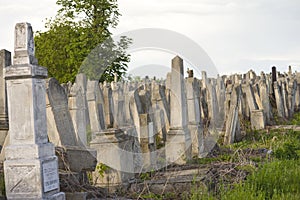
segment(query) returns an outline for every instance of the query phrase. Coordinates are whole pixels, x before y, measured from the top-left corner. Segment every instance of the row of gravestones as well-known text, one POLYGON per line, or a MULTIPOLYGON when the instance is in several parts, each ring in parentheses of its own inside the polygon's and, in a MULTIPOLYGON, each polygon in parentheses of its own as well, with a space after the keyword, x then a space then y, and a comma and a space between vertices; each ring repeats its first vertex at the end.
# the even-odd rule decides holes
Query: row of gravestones
MULTIPOLYGON (((163 167, 171 163, 184 164, 191 156, 205 157, 215 145, 216 135, 224 134, 224 143, 232 143, 242 138, 241 121, 250 120, 252 129, 264 129, 266 125, 272 125, 274 117, 289 118, 300 105, 300 98, 297 81, 297 74, 290 73, 283 75, 279 73, 273 68, 273 74, 262 74, 258 77, 251 69, 246 75, 236 75, 213 78, 207 78, 206 72, 202 72, 202 80, 195 79, 189 70, 189 77, 184 78, 183 67, 183 60, 177 56, 172 61, 172 70, 167 76, 166 82, 146 79, 139 83, 120 82, 116 80, 109 84, 105 82, 99 85, 97 81, 89 81, 84 74, 78 74, 74 84, 65 84, 61 86, 56 82, 55 88, 65 92, 64 98, 57 101, 64 104, 64 116, 69 109, 70 116, 68 120, 59 119, 51 122, 48 114, 49 139, 57 145, 64 139, 58 133, 66 134, 67 130, 59 131, 51 130, 51 127, 67 127, 58 124, 67 121, 70 126, 68 135, 75 135, 71 141, 69 136, 67 142, 78 141, 71 144, 64 143, 63 145, 77 145, 97 150, 97 162, 113 167, 105 179, 98 179, 100 185, 117 184, 126 181, 135 173, 163 167), (56 136, 51 139, 51 133, 57 132, 56 136), (275 106, 271 106, 271 101, 275 102, 275 106)), ((54 110, 55 104, 51 103, 47 110, 54 110)), ((57 112, 54 116, 61 116, 57 112)))
MULTIPOLYGON (((150 80, 146 78, 141 82, 118 82, 116 77, 112 83, 97 84, 99 82, 88 80, 84 74, 78 74, 74 83, 61 84, 53 78, 47 79, 44 93, 46 102, 45 107, 46 118, 41 117, 33 118, 39 123, 46 123, 48 138, 56 147, 60 147, 66 156, 67 164, 60 157, 59 162, 59 168, 77 173, 94 170, 96 164, 109 166, 103 174, 94 173, 97 184, 101 186, 118 185, 132 179, 136 173, 164 167, 170 163, 183 164, 193 156, 205 157, 214 146, 218 136, 224 132, 224 143, 232 143, 241 139, 242 135, 241 124, 243 120, 250 120, 252 129, 263 129, 267 125, 271 125, 275 117, 290 118, 300 107, 300 89, 298 85, 300 76, 296 73, 281 74, 276 72, 274 67, 271 74, 262 73, 259 77, 251 70, 246 74, 242 75, 238 74, 213 78, 207 78, 206 72, 202 72, 202 80, 194 79, 192 70, 188 70, 188 77, 184 79, 183 60, 177 56, 172 61, 172 68, 165 81, 150 80)), ((8 111, 6 97, 5 81, 1 78, 0 91, 0 125, 1 143, 6 148, 12 141, 11 130, 8 126, 8 111), (4 140, 9 128, 10 136, 4 140)), ((18 52, 18 46, 31 42, 32 35, 22 38, 27 41, 16 45, 14 61, 14 66, 23 66, 25 64, 38 65, 30 48, 35 45, 28 45, 18 52), (29 61, 24 60, 22 52, 29 61)), ((9 51, 1 50, 0 55, 1 67, 5 69, 12 64, 9 51)), ((25 26, 25 33, 30 32, 31 26, 27 24, 16 25, 16 36, 22 36, 25 26), (20 27, 24 27, 19 31, 20 27)), ((8 75, 13 78, 25 72, 20 67, 13 71, 16 75, 8 75)), ((34 104, 38 104, 38 112, 44 104, 38 100, 34 100, 34 104)), ((4 161, 5 151, 2 147, 2 158, 4 161)))

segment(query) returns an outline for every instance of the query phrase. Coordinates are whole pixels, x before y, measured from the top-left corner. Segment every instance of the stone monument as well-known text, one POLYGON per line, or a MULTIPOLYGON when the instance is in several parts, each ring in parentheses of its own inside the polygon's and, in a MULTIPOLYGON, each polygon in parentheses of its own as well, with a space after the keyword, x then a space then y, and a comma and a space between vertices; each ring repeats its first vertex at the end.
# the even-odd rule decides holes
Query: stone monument
POLYGON ((192 146, 190 133, 188 129, 188 117, 187 102, 185 94, 184 80, 183 73, 183 60, 178 56, 172 59, 171 85, 170 92, 171 92, 170 99, 170 129, 167 134, 166 143, 166 159, 168 163, 185 164, 191 157, 191 148, 192 146))
POLYGON ((7 87, 10 141, 10 145, 6 147, 5 152, 6 159, 4 163, 6 194, 8 199, 65 199, 65 194, 61 192, 59 186, 58 165, 54 150, 54 145, 48 142, 47 131, 46 109, 45 90, 45 79, 47 76, 47 70, 37 65, 37 60, 34 56, 34 45, 32 28, 29 23, 18 23, 15 27, 15 53, 12 66, 6 67, 4 71, 7 87))

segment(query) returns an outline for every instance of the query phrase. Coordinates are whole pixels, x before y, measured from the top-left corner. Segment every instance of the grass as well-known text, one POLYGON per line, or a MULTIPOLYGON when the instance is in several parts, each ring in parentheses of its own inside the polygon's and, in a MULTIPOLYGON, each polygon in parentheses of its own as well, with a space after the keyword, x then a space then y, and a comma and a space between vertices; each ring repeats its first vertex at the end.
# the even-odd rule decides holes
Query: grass
POLYGON ((244 183, 240 183, 234 186, 234 189, 229 191, 223 191, 222 199, 282 199, 286 199, 286 197, 290 197, 287 199, 300 199, 300 187, 299 183, 300 177, 300 164, 299 160, 277 160, 266 164, 262 166, 255 172, 250 175, 244 183))
MULTIPOLYGON (((208 184, 202 182, 199 186, 199 182, 192 185, 191 190, 179 195, 173 193, 160 195, 150 193, 140 196, 144 199, 186 199, 227 200, 244 199, 263 200, 300 199, 300 131, 277 129, 268 131, 264 130, 260 131, 247 129, 249 125, 245 120, 242 124, 247 130, 244 139, 240 142, 229 145, 222 146, 218 156, 209 158, 193 159, 187 164, 193 164, 213 166, 215 163, 219 164, 234 163, 233 168, 219 168, 219 170, 240 170, 247 173, 244 177, 235 181, 226 182, 226 174, 218 178, 220 184, 217 186, 218 192, 211 191, 208 184), (256 153, 261 151, 265 152, 264 154, 256 153)), ((296 125, 300 125, 300 113, 296 113, 291 121, 285 121, 285 124, 296 125)), ((213 170, 218 170, 218 168, 213 168, 213 170)), ((146 175, 145 179, 150 178, 146 175)), ((235 177, 229 177, 230 180, 235 177)), ((220 142, 224 141, 221 138, 220 142)))
MULTIPOLYGON (((264 149, 270 152, 269 159, 256 156, 252 156, 248 159, 258 164, 257 168, 252 165, 244 165, 238 166, 238 169, 246 171, 250 173, 245 181, 233 184, 228 187, 228 185, 222 185, 218 194, 213 196, 209 195, 209 191, 205 191, 202 189, 196 190, 192 190, 190 194, 190 199, 219 199, 223 200, 247 199, 251 200, 280 199, 300 199, 300 131, 285 130, 277 129, 279 130, 263 131, 253 131, 247 134, 243 141, 230 145, 224 146, 235 153, 228 155, 221 155, 216 158, 207 158, 197 162, 200 164, 204 164, 217 161, 226 161, 237 162, 240 158, 240 154, 236 153, 246 149, 264 149)), ((296 114, 294 118, 291 122, 295 125, 300 125, 300 114, 296 114)))

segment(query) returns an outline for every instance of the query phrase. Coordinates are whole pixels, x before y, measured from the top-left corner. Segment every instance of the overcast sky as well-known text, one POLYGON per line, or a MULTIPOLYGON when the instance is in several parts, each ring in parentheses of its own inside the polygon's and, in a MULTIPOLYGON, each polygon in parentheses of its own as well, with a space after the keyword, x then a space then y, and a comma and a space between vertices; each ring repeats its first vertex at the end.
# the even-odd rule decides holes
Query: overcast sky
MULTIPOLYGON (((282 71, 286 71, 288 65, 294 66, 294 70, 300 71, 300 0, 255 0, 249 1, 243 0, 119 0, 119 8, 122 15, 118 27, 112 31, 116 34, 141 28, 162 28, 174 31, 184 35, 193 40, 204 49, 215 65, 218 70, 221 74, 229 74, 237 72, 245 72, 252 68, 258 73, 263 70, 269 73, 271 66, 275 65, 282 71)), ((35 30, 39 30, 43 29, 44 24, 43 20, 48 17, 55 16, 57 8, 55 4, 55 0, 0 0, 0 47, 13 51, 13 31, 15 23, 25 21, 30 22, 35 30)), ((169 57, 174 56, 162 53, 161 55, 146 56, 140 52, 132 55, 132 66, 137 65, 146 64, 169 65, 169 57)))

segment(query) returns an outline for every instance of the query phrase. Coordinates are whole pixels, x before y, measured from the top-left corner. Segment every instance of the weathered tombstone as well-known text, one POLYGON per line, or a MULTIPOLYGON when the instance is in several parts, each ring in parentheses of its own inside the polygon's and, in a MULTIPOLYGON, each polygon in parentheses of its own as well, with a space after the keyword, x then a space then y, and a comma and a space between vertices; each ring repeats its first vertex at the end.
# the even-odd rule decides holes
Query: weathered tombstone
POLYGON ((104 81, 103 88, 104 105, 105 119, 106 127, 108 128, 112 128, 113 126, 113 106, 112 95, 112 91, 110 85, 105 82, 104 81))
POLYGON ((165 138, 165 131, 168 130, 169 130, 169 115, 170 113, 167 101, 165 94, 165 87, 162 85, 158 84, 155 82, 153 82, 152 85, 152 92, 151 96, 152 106, 154 111, 157 116, 153 119, 157 121, 155 123, 156 131, 157 133, 161 133, 160 136, 164 138, 165 138), (163 121, 161 121, 162 118, 160 113, 163 112, 163 121))
MULTIPOLYGON (((129 106, 130 96, 128 95, 124 95, 124 105, 125 115, 124 113, 125 117, 125 124, 128 125, 132 125, 132 122, 130 114, 130 110, 129 106)), ((130 83, 126 82, 124 84, 124 94, 129 94, 130 90, 129 84, 130 83)))
POLYGON ((79 73, 81 74, 77 74, 76 77, 75 81, 76 87, 80 88, 81 92, 82 92, 82 96, 81 96, 83 103, 83 108, 84 114, 85 116, 81 119, 84 120, 86 121, 84 122, 87 126, 90 125, 89 112, 88 107, 88 103, 86 98, 87 84, 87 78, 85 74, 79 73))
POLYGON ((88 80, 87 85, 87 97, 89 114, 90 122, 90 129, 92 133, 93 134, 105 129, 106 129, 105 119, 104 106, 104 101, 102 91, 101 91, 99 86, 98 81, 92 81, 88 80))
POLYGON ((240 101, 241 95, 241 89, 240 85, 235 85, 233 88, 230 99, 230 105, 226 121, 226 127, 224 140, 224 144, 231 144, 235 141, 238 141, 240 138, 239 122, 238 109, 240 101))
POLYGON ((5 50, 1 50, 0 53, 0 145, 3 146, 4 141, 7 135, 8 130, 9 126, 8 121, 7 99, 6 92, 6 87, 3 71, 5 68, 6 67, 11 65, 11 54, 10 52, 5 50))
POLYGON ((6 193, 7 199, 65 199, 64 193, 59 192, 59 182, 57 158, 54 153, 54 145, 48 142, 46 118, 45 79, 47 76, 47 69, 37 65, 37 61, 34 56, 34 46, 32 26, 28 23, 18 23, 15 27, 15 53, 13 65, 5 68, 5 76, 7 87, 10 131, 10 145, 6 147, 6 159, 4 163, 6 193))
POLYGON ((170 129, 167 134, 166 149, 166 160, 169 162, 174 162, 177 164, 182 164, 186 162, 191 156, 191 139, 189 131, 187 127, 188 123, 187 104, 186 100, 184 83, 183 70, 183 60, 177 55, 172 61, 171 83, 170 110, 170 129))
POLYGON ((273 82, 274 86, 274 91, 276 102, 277 112, 279 117, 283 118, 285 117, 285 113, 284 109, 283 100, 281 87, 278 83, 277 81, 275 82, 273 82))
MULTIPOLYGON (((72 172, 93 171, 95 167, 96 163, 96 152, 80 145, 80 138, 76 136, 75 130, 68 106, 68 101, 67 96, 64 89, 55 78, 51 78, 48 80, 47 95, 48 99, 47 106, 47 123, 49 126, 48 134, 49 140, 59 147, 63 147, 63 148, 66 153, 66 160, 68 161, 69 167, 72 172), (79 158, 81 158, 81 162, 78 162, 79 158)), ((65 164, 62 160, 59 160, 60 169, 63 169, 65 164)), ((81 101, 81 106, 84 101, 81 101)), ((84 113, 81 114, 85 115, 84 113)))
POLYGON ((205 71, 202 71, 202 88, 206 88, 208 83, 207 74, 205 71))
POLYGON ((169 109, 170 107, 170 97, 171 83, 171 73, 169 73, 171 72, 167 73, 166 82, 165 84, 166 88, 165 92, 166 100, 168 104, 169 109))
POLYGON ((141 134, 139 139, 141 147, 141 149, 143 157, 143 166, 144 170, 149 170, 151 166, 151 157, 150 152, 151 152, 149 143, 150 139, 148 124, 149 117, 148 114, 140 114, 139 117, 140 121, 138 129, 140 129, 140 134, 141 134))
POLYGON ((297 84, 296 80, 293 79, 289 82, 288 87, 288 104, 290 116, 291 118, 293 115, 295 110, 296 100, 297 84))
POLYGON ((271 120, 273 116, 272 117, 272 113, 269 96, 268 87, 265 79, 262 79, 259 84, 260 92, 260 98, 262 103, 264 115, 266 116, 266 123, 270 125, 272 124, 272 122, 271 120))
POLYGON ((271 88, 270 92, 272 95, 274 99, 275 97, 275 93, 274 82, 278 81, 277 80, 277 74, 276 67, 274 66, 272 67, 271 82, 271 88))
POLYGON ((114 82, 112 82, 111 85, 112 91, 113 109, 113 127, 115 128, 119 128, 125 125, 125 116, 124 109, 125 111, 124 101, 124 97, 122 88, 120 83, 114 82))
POLYGON ((48 134, 49 140, 57 146, 77 146, 78 142, 75 135, 75 132, 71 116, 69 111, 68 104, 68 99, 64 89, 55 78, 50 78, 47 82, 47 118, 48 134))
POLYGON ((287 87, 287 83, 285 82, 281 82, 282 96, 283 103, 284 113, 285 118, 289 118, 290 115, 288 107, 288 100, 287 87))
POLYGON ((251 128, 254 130, 260 130, 265 128, 265 116, 263 110, 252 110, 251 113, 251 128))
POLYGON ((207 96, 208 112, 208 116, 210 120, 210 128, 214 129, 218 127, 219 125, 218 123, 223 120, 219 120, 219 108, 218 104, 216 91, 215 86, 215 84, 208 84, 206 85, 207 89, 207 96))
POLYGON ((193 156, 195 156, 200 157, 201 151, 200 153, 201 144, 203 144, 203 130, 201 126, 201 116, 200 111, 201 113, 200 104, 200 90, 199 85, 196 79, 196 78, 191 77, 186 79, 186 93, 187 97, 188 115, 189 122, 188 127, 191 135, 192 145, 192 152, 193 156))
POLYGON ((296 84, 295 99, 295 110, 296 112, 300 110, 300 74, 296 72, 295 74, 296 84))
POLYGON ((78 144, 84 147, 88 146, 87 145, 87 126, 85 117, 86 117, 85 113, 84 104, 84 100, 85 96, 83 96, 82 88, 81 87, 77 87, 76 82, 71 89, 70 92, 68 100, 69 111, 73 122, 74 128, 75 133, 78 144))
POLYGON ((218 103, 219 109, 218 111, 220 119, 224 119, 225 115, 224 105, 225 99, 226 90, 224 82, 222 78, 218 76, 217 81, 216 91, 218 103))
POLYGON ((247 101, 247 103, 250 109, 250 111, 259 109, 255 98, 254 95, 253 89, 251 84, 244 84, 243 86, 242 84, 242 89, 245 94, 247 101))

